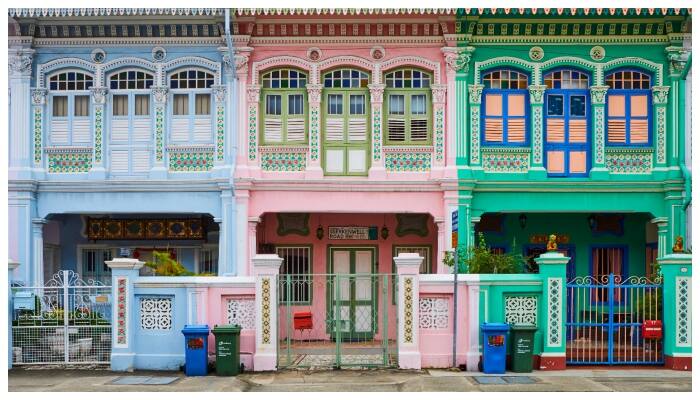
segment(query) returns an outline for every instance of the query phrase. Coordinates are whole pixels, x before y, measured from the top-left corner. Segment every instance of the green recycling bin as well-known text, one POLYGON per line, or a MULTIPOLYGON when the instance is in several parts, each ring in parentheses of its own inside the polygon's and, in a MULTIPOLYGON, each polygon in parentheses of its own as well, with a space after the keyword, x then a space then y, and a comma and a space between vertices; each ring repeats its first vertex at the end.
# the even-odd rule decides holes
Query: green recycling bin
POLYGON ((533 368, 534 334, 537 330, 537 327, 532 325, 526 325, 516 324, 511 326, 511 356, 512 366, 511 370, 514 372, 532 372, 533 368))
POLYGON ((211 330, 215 337, 216 355, 216 373, 220 376, 234 376, 240 374, 240 326, 236 325, 218 325, 211 330))

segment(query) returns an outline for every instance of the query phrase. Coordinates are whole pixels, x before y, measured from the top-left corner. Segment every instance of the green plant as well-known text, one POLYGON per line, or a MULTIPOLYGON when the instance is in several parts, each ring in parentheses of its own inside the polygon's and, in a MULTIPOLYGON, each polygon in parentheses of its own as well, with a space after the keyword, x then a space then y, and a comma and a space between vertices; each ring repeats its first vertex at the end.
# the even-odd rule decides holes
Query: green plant
POLYGON ((161 276, 192 276, 194 274, 188 270, 180 263, 172 258, 169 252, 163 252, 153 251, 154 261, 145 262, 145 265, 153 270, 156 275, 161 276))
POLYGON ((468 257, 468 252, 465 246, 457 246, 454 251, 445 251, 444 256, 442 262, 446 265, 450 267, 450 272, 454 273, 455 257, 459 260, 459 265, 458 272, 466 272, 466 261, 468 257))
MULTIPOLYGON (((512 251, 508 253, 500 254, 494 254, 492 250, 486 243, 485 237, 483 233, 479 233, 478 238, 478 244, 470 249, 466 262, 469 273, 490 274, 498 274, 517 273, 525 270, 526 260, 522 255, 512 251)), ((514 242, 512 249, 517 248, 514 242)))

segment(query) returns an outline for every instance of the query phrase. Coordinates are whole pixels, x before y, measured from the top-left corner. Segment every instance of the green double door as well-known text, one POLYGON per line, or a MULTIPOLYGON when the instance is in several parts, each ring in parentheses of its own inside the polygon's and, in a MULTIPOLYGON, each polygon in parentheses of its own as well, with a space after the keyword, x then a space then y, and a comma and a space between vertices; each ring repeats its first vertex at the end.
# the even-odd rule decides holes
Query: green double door
POLYGON ((327 297, 327 313, 329 333, 334 340, 338 338, 343 341, 353 341, 372 340, 377 330, 377 281, 378 277, 375 273, 376 257, 376 249, 371 247, 355 248, 345 248, 331 247, 329 257, 329 271, 332 275, 328 278, 327 297))

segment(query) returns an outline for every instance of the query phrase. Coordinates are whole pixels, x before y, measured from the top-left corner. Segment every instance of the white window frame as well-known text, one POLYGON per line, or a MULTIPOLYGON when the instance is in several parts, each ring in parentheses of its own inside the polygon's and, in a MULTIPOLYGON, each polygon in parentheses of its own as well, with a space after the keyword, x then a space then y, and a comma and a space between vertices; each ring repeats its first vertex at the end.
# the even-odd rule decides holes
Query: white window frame
POLYGON ((73 69, 63 69, 55 72, 45 78, 46 88, 49 88, 48 94, 48 110, 47 108, 49 133, 48 138, 48 144, 55 146, 90 146, 92 142, 92 127, 90 122, 92 118, 93 114, 92 100, 90 94, 90 89, 80 90, 51 90, 51 78, 60 74, 77 73, 83 74, 92 78, 92 87, 95 87, 96 77, 92 74, 80 69, 71 68, 73 69), (66 143, 53 143, 51 140, 51 128, 54 121, 66 121, 68 128, 68 139, 66 143), (88 141, 74 141, 72 128, 74 119, 87 120, 90 126, 89 130, 88 141), (88 96, 88 116, 75 117, 75 96, 88 96), (55 117, 53 113, 54 97, 67 97, 67 115, 64 117, 55 117))
POLYGON ((172 137, 172 133, 169 137, 170 143, 175 145, 198 144, 214 144, 214 111, 215 105, 212 88, 198 88, 176 89, 170 88, 171 84, 171 79, 176 75, 184 71, 191 71, 204 72, 212 76, 213 86, 217 84, 216 78, 216 74, 212 71, 203 68, 193 67, 185 67, 169 72, 167 79, 169 90, 169 100, 168 115, 171 122, 170 132, 172 132, 172 125, 178 121, 188 119, 188 141, 175 141, 172 137), (210 99, 210 108, 208 116, 211 129, 208 140, 195 140, 194 133, 194 125, 196 119, 206 120, 207 116, 196 114, 196 94, 208 94, 210 99), (174 98, 176 94, 184 94, 188 95, 188 114, 184 115, 175 115, 173 111, 174 103, 174 98))

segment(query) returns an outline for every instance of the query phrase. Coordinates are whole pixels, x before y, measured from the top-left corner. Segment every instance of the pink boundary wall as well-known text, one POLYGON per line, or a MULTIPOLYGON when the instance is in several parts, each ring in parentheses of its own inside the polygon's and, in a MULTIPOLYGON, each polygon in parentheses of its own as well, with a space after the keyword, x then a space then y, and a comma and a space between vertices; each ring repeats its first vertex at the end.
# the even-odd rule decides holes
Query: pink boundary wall
MULTIPOLYGON (((211 328, 217 325, 227 324, 226 315, 226 304, 227 300, 233 298, 255 300, 255 288, 252 283, 249 287, 211 287, 206 290, 206 305, 209 310, 199 315, 207 315, 207 322, 211 328)), ((246 370, 253 370, 253 357, 255 350, 255 329, 242 329, 240 336, 240 355, 241 361, 244 365, 246 370)), ((215 345, 214 335, 209 335, 209 353, 215 355, 216 350, 215 345)), ((201 302, 199 306, 203 306, 201 302)))

